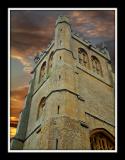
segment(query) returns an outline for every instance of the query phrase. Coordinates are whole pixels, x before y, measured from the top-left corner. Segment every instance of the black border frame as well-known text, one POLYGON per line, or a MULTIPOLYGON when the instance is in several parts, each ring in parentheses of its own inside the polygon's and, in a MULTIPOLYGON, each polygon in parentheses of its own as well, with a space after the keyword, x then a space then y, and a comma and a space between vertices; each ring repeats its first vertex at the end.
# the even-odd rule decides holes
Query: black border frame
POLYGON ((124 15, 123 17, 124 10, 121 3, 116 0, 99 0, 87 1, 83 2, 83 0, 79 2, 74 3, 73 1, 68 0, 68 2, 60 1, 61 2, 56 2, 52 1, 52 3, 49 1, 45 3, 38 1, 34 4, 33 1, 27 3, 23 1, 19 1, 8 2, 1 7, 0 11, 1 29, 0 28, 1 37, 0 35, 1 40, 1 44, 2 44, 0 48, 1 50, 0 64, 1 74, 0 82, 1 86, 0 97, 0 146, 0 152, 1 152, 0 156, 2 156, 5 158, 13 158, 22 160, 23 159, 27 159, 27 158, 32 160, 39 159, 50 159, 50 158, 55 160, 58 159, 81 159, 90 160, 88 159, 98 160, 102 159, 103 160, 108 159, 106 160, 115 159, 115 160, 120 159, 120 158, 124 152, 122 144, 123 144, 124 137, 124 128, 122 123, 124 123, 124 119, 122 119, 124 116, 124 111, 122 107, 121 109, 122 104, 121 102, 122 98, 122 94, 124 90, 122 92, 122 84, 120 81, 124 79, 124 77, 120 78, 120 67, 123 68, 123 62, 122 64, 123 55, 123 51, 121 48, 121 52, 120 52, 119 45, 120 43, 122 47, 123 46, 125 45, 122 45, 124 38, 123 40, 124 26, 124 15), (8 8, 29 8, 27 7, 32 8, 69 8, 87 8, 117 8, 118 14, 118 23, 117 25, 118 29, 117 34, 118 32, 118 53, 122 53, 122 54, 119 54, 118 59, 118 86, 118 119, 118 152, 116 153, 62 153, 8 153, 8 130, 7 126, 8 122, 8 110, 7 112, 8 104, 8 52, 7 48, 8 44, 8 8), (122 25, 119 23, 123 22, 123 24, 122 25), (120 132, 120 129, 122 129, 122 132, 120 132), (119 95, 120 92, 120 97, 119 95))

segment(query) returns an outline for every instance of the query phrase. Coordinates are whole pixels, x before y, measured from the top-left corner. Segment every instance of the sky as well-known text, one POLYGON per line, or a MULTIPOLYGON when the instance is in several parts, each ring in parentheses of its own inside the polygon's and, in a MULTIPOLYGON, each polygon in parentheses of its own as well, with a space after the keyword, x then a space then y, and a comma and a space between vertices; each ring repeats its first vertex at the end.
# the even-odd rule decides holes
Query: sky
POLYGON ((34 64, 33 58, 37 53, 46 49, 50 41, 54 38, 55 22, 59 15, 65 15, 69 17, 71 25, 73 31, 77 33, 82 37, 90 41, 95 45, 105 41, 108 43, 109 41, 114 43, 115 35, 115 15, 114 11, 89 10, 85 11, 81 11, 75 10, 71 11, 61 10, 56 11, 30 10, 11 10, 10 15, 10 52, 11 56, 10 63, 10 73, 11 95, 11 100, 10 104, 11 104, 10 114, 11 120, 11 137, 15 136, 16 129, 15 129, 17 121, 18 121, 20 112, 22 111, 23 107, 24 100, 28 90, 28 86, 29 82, 32 77, 31 72, 33 68, 34 64))

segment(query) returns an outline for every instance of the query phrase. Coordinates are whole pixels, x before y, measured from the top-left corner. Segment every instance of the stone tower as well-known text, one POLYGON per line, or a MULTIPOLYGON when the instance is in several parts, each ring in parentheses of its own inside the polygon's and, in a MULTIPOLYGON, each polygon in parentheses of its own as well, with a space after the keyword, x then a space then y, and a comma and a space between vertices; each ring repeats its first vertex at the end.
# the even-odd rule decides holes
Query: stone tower
POLYGON ((11 145, 11 149, 36 150, 101 150, 110 150, 115 149, 115 142, 114 138, 115 132, 115 122, 114 85, 114 75, 112 71, 109 54, 106 48, 100 50, 91 44, 89 41, 81 39, 78 35, 72 32, 70 23, 68 17, 60 15, 56 22, 55 31, 55 37, 46 50, 35 58, 35 62, 36 64, 32 72, 33 78, 30 83, 31 84, 26 99, 24 109, 21 114, 16 135, 13 140, 11 145))

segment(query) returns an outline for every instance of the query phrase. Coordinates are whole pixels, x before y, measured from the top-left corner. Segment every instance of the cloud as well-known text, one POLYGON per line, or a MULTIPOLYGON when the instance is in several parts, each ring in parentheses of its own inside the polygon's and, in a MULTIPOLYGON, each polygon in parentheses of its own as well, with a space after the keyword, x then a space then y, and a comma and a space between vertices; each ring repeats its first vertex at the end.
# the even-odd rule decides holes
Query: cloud
POLYGON ((10 119, 10 121, 18 121, 18 118, 14 116, 11 116, 10 119))
POLYGON ((79 11, 75 10, 77 11, 13 11, 11 15, 11 40, 12 46, 19 49, 24 51, 33 47, 37 50, 38 49, 42 49, 46 48, 51 38, 54 38, 54 33, 56 18, 57 20, 58 15, 65 15, 69 16, 71 21, 72 27, 82 34, 92 38, 96 36, 97 37, 106 37, 111 39, 114 33, 114 11, 106 11, 94 10, 96 11, 89 10, 83 11, 79 11))
POLYGON ((15 136, 16 132, 16 128, 14 127, 10 127, 10 138, 13 138, 15 136))
POLYGON ((12 127, 16 128, 19 120, 19 118, 14 116, 11 116, 10 119, 10 127, 12 127))
MULTIPOLYGON (((27 56, 20 51, 19 52, 16 48, 12 48, 11 51, 11 58, 15 59, 20 61, 20 62, 23 66, 23 68, 24 66, 23 71, 29 74, 32 70, 33 69, 33 65, 29 60, 27 56)), ((33 59, 32 60, 33 62, 33 59)))
POLYGON ((27 84, 26 86, 18 87, 17 89, 11 90, 10 95, 10 136, 11 138, 15 136, 16 132, 17 122, 18 124, 20 112, 23 110, 23 106, 25 98, 26 94, 27 96, 28 88, 29 87, 27 84))
POLYGON ((34 48, 36 51, 45 49, 47 47, 48 43, 51 39, 53 34, 54 28, 55 17, 50 15, 50 16, 45 15, 47 14, 43 14, 46 12, 38 11, 12 11, 11 14, 11 45, 17 49, 18 47, 18 50, 26 51, 28 49, 34 48))
POLYGON ((70 13, 70 15, 72 19, 72 21, 74 28, 84 36, 91 38, 91 39, 94 38, 102 37, 102 39, 103 41, 103 38, 112 39, 114 39, 115 24, 114 17, 114 11, 74 11, 70 13))
POLYGON ((48 44, 51 40, 53 36, 54 26, 54 17, 45 15, 44 12, 34 11, 36 12, 30 11, 11 11, 11 29, 10 27, 11 34, 10 38, 11 46, 11 58, 18 60, 23 66, 24 66, 23 71, 28 74, 32 71, 34 63, 34 61, 33 60, 35 55, 39 52, 47 48, 48 44), (52 30, 53 28, 53 32, 52 30))
POLYGON ((11 117, 11 121, 18 120, 19 115, 23 108, 23 106, 25 98, 26 95, 28 90, 28 86, 24 86, 20 87, 16 89, 11 91, 10 96, 11 97, 10 100, 10 106, 11 110, 10 111, 11 117))

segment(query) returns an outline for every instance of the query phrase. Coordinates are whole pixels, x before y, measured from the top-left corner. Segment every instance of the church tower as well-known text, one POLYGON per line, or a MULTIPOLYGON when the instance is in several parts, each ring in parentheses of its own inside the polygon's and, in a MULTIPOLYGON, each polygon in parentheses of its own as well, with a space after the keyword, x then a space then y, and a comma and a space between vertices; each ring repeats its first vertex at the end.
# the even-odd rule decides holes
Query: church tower
POLYGON ((24 109, 21 114, 16 135, 13 140, 11 145, 11 149, 22 150, 111 150, 115 149, 115 142, 114 138, 115 134, 115 115, 114 92, 114 81, 109 54, 107 50, 100 50, 91 44, 89 41, 81 39, 78 35, 72 32, 69 18, 65 16, 59 16, 56 22, 55 29, 55 36, 53 41, 51 42, 46 50, 35 58, 35 62, 36 64, 33 71, 32 70, 33 77, 26 99, 24 109))

